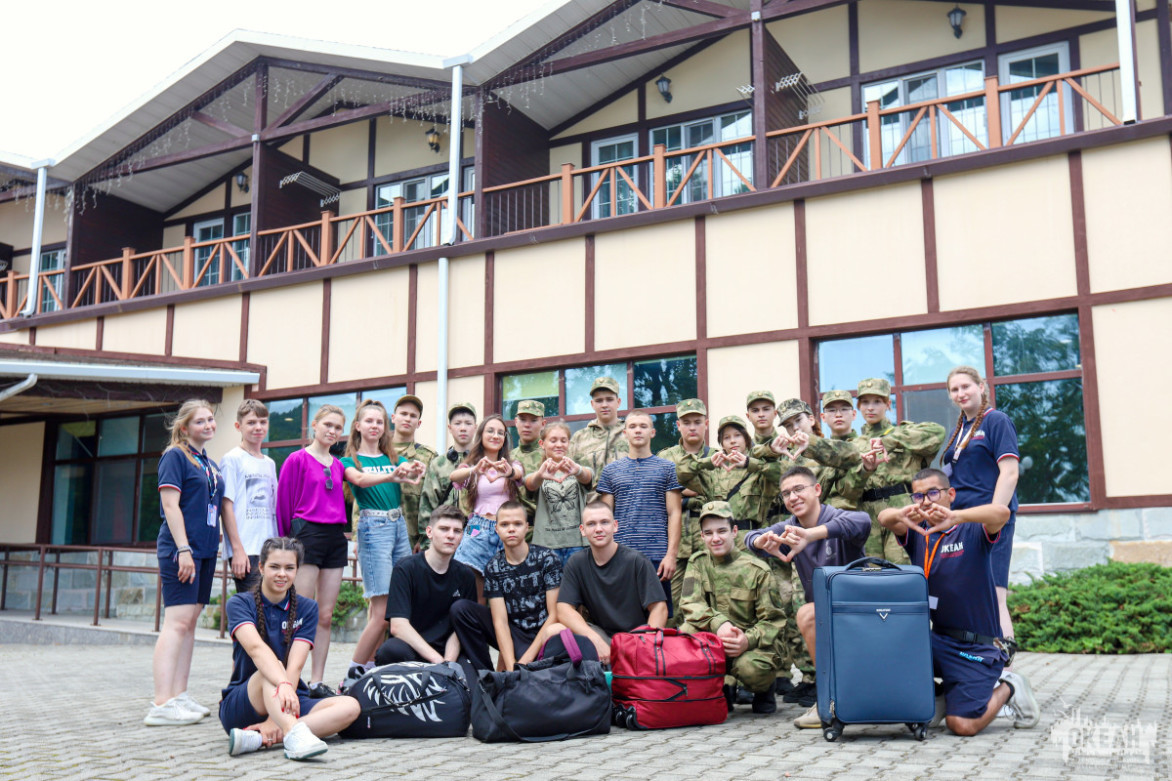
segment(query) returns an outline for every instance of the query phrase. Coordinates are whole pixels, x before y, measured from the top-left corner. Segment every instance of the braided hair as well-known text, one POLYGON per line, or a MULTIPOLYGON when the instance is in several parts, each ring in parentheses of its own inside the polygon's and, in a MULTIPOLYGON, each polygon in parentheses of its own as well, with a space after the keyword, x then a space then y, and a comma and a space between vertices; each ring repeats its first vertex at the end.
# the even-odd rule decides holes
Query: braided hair
MULTIPOLYGON (((275 551, 293 551, 299 568, 304 560, 304 547, 296 538, 286 537, 276 537, 265 540, 260 552, 258 565, 262 570, 262 577, 257 581, 252 590, 257 612, 257 628, 262 638, 267 637, 265 614, 262 598, 263 568, 270 554, 275 551)), ((282 664, 286 663, 291 646, 297 614, 297 596, 295 588, 291 583, 288 593, 289 607, 284 633, 285 652, 281 660, 282 664)))
MULTIPOLYGON (((948 375, 946 381, 947 385, 955 375, 961 374, 965 375, 979 385, 983 385, 983 381, 978 371, 970 366, 956 366, 948 375)), ((946 453, 956 443, 965 423, 965 415, 962 409, 959 415, 957 423, 949 440, 941 452, 946 453)), ((988 409, 988 391, 982 388, 982 403, 971 429, 972 433, 978 430, 988 409)))

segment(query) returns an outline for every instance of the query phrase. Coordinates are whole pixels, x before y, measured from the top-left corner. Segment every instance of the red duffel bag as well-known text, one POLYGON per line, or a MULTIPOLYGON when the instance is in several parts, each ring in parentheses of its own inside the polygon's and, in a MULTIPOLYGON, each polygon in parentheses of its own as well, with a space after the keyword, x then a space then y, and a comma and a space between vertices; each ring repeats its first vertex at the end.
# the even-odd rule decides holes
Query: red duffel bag
POLYGON ((725 657, 721 641, 712 633, 681 634, 676 629, 660 629, 644 626, 627 633, 615 633, 611 642, 612 692, 614 703, 614 723, 632 729, 655 729, 723 723, 727 716, 727 707, 722 690, 725 672, 725 657))

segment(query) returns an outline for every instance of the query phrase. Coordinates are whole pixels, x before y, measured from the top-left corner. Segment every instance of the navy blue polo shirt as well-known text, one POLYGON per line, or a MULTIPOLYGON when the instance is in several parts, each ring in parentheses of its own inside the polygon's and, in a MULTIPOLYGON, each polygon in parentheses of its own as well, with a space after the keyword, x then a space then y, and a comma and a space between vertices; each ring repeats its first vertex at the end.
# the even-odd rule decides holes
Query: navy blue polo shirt
MULTIPOLYGON (((255 597, 252 591, 233 595, 226 604, 228 630, 233 639, 233 670, 229 685, 222 691, 225 698, 231 689, 244 683, 257 671, 257 666, 236 638, 236 630, 245 625, 252 625, 259 630, 255 597)), ((284 639, 285 628, 288 617, 290 600, 287 598, 278 604, 271 603, 262 594, 261 599, 265 613, 265 631, 262 638, 280 661, 285 661, 287 648, 284 639)), ((292 642, 302 641, 313 647, 318 617, 318 604, 312 599, 298 595, 292 642)), ((308 687, 299 679, 296 683, 299 692, 308 694, 308 687)))
POLYGON ((991 554, 1000 537, 1000 532, 990 539, 981 523, 962 523, 941 534, 934 534, 927 540, 920 534, 909 532, 906 537, 897 539, 907 552, 912 563, 926 570, 930 605, 935 604, 930 613, 933 625, 996 637, 1002 634, 991 565, 991 554), (934 550, 929 570, 925 557, 934 550))
MULTIPOLYGON (((989 409, 982 419, 981 427, 970 436, 958 460, 952 461, 957 443, 964 441, 972 425, 972 421, 965 421, 954 445, 943 453, 941 463, 952 467, 950 478, 951 486, 956 489, 956 497, 953 503, 954 508, 963 509, 992 503, 995 485, 1000 474, 999 463, 1004 458, 1020 458, 1016 430, 1010 418, 999 410, 989 409)), ((1015 512, 1018 506, 1016 491, 1009 505, 1010 512, 1015 512)))
MULTIPOLYGON (((204 453, 196 453, 183 445, 169 448, 161 457, 158 466, 158 486, 173 488, 180 492, 179 506, 183 516, 188 543, 192 550, 193 559, 208 559, 217 557, 220 535, 219 510, 225 488, 225 480, 217 465, 204 453), (209 515, 209 508, 215 511, 209 515)), ((161 559, 175 556, 177 547, 160 505, 160 513, 163 518, 157 540, 157 554, 161 559)))

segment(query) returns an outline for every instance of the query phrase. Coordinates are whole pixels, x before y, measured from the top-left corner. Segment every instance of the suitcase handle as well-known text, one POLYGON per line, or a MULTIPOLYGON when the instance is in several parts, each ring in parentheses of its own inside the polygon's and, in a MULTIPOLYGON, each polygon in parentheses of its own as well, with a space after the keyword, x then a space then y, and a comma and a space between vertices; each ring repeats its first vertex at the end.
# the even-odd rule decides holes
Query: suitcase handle
POLYGON ((846 566, 845 570, 863 569, 868 567, 873 566, 883 569, 899 569, 899 567, 891 562, 878 557, 864 557, 853 562, 846 566))

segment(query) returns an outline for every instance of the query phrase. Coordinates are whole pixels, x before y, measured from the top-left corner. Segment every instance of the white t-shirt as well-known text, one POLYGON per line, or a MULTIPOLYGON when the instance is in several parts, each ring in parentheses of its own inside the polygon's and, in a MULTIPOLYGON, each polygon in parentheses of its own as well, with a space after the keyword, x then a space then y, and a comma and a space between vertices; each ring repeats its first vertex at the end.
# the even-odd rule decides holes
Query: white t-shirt
MULTIPOLYGON (((268 455, 256 457, 237 447, 229 451, 220 462, 225 481, 225 499, 232 501, 238 532, 247 555, 258 556, 265 539, 278 536, 275 512, 277 485, 275 462, 268 455)), ((228 560, 232 556, 231 544, 225 534, 224 541, 224 558, 228 560)))

